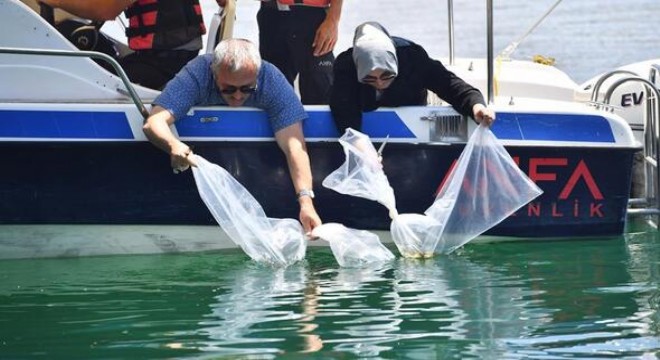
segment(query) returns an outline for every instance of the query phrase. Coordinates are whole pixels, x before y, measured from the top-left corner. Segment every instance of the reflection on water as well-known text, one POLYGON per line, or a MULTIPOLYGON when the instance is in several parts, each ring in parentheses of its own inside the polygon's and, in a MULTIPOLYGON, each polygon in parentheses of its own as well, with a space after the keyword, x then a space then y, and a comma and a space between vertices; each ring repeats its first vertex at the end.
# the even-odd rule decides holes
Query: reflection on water
POLYGON ((0 262, 0 352, 3 358, 129 358, 218 357, 269 358, 289 354, 318 357, 447 358, 542 358, 607 356, 624 357, 656 356, 660 350, 659 272, 660 244, 657 232, 634 232, 619 239, 605 240, 470 245, 455 254, 422 261, 399 258, 378 268, 358 269, 338 268, 328 248, 310 248, 306 261, 282 270, 255 264, 238 251, 190 255, 169 255, 0 262))

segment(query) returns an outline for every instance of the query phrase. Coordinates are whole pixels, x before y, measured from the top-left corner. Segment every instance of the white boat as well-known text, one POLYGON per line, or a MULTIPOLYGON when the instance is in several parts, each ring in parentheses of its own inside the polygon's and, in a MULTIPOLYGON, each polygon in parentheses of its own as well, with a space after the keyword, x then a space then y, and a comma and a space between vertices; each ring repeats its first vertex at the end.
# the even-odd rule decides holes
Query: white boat
MULTIPOLYGON (((78 50, 41 17, 18 0, 0 1, 0 84, 0 149, 5 155, 0 180, 0 258, 21 258, 202 251, 234 247, 198 197, 192 174, 172 175, 168 157, 149 143, 142 132, 143 117, 159 92, 130 84, 122 72, 116 77, 95 63, 90 57, 116 63, 106 55, 78 50)), ((604 82, 599 105, 586 96, 590 90, 578 85, 558 69, 526 61, 501 61, 497 76, 497 97, 493 90, 494 60, 490 54, 487 59, 452 59, 450 68, 488 95, 498 117, 492 129, 524 171, 544 190, 544 194, 485 234, 491 239, 532 239, 618 236, 624 232, 627 213, 657 214, 657 177, 654 165, 657 158, 657 103, 648 97, 658 92, 640 77, 620 82, 625 85, 642 86, 644 111, 627 113, 610 104, 622 87, 604 82), (645 167, 647 182, 641 198, 631 202, 652 207, 628 209, 634 154, 643 150, 649 162, 645 167), (645 124, 645 138, 638 140, 629 124, 645 124)), ((476 125, 447 106, 387 108, 365 114, 363 131, 378 143, 390 136, 383 166, 395 191, 399 211, 421 213, 433 202, 435 193, 476 125)), ((229 170, 256 198, 270 217, 297 218, 298 208, 285 162, 262 111, 249 108, 197 107, 172 128, 197 153, 229 170)), ((385 238, 390 222, 384 207, 369 201, 338 194, 323 188, 320 182, 343 161, 343 151, 336 141, 338 134, 327 106, 306 106, 310 116, 304 129, 312 162, 317 209, 325 222, 340 222, 350 227, 375 231, 385 238)))

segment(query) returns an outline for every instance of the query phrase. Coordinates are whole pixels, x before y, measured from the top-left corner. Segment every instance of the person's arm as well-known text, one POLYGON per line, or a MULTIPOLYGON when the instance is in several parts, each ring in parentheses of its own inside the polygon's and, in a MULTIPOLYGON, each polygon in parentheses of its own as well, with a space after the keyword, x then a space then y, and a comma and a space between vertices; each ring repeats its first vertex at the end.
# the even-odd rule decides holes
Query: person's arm
MULTIPOLYGON (((303 189, 312 190, 312 176, 310 162, 306 147, 302 129, 302 122, 297 122, 275 132, 275 138, 278 145, 286 157, 290 175, 297 195, 303 189)), ((298 198, 300 206, 300 212, 299 217, 305 232, 307 234, 322 223, 315 209, 312 198, 308 196, 302 196, 298 198)))
POLYGON ((167 84, 161 93, 154 101, 150 116, 144 121, 143 131, 147 138, 157 147, 170 155, 172 168, 177 172, 185 170, 191 165, 195 165, 188 156, 192 153, 191 148, 181 141, 175 136, 170 127, 176 120, 182 118, 189 110, 193 106, 204 103, 202 99, 209 91, 208 86, 212 77, 209 66, 210 59, 206 56, 200 56, 190 62, 171 80, 167 84))
POLYGON ((149 117, 146 120, 143 126, 143 132, 152 144, 170 155, 171 165, 176 173, 188 169, 190 165, 196 165, 189 157, 192 152, 191 148, 176 137, 170 129, 170 125, 174 123, 175 119, 171 112, 157 105, 152 109, 149 117))
POLYGON ((39 0, 39 1, 52 7, 61 9, 79 17, 87 19, 100 21, 113 20, 124 10, 136 0, 39 0))
POLYGON ((417 47, 415 52, 412 57, 412 61, 415 61, 425 72, 424 78, 427 82, 426 87, 451 105, 459 112, 465 116, 471 116, 479 123, 484 120, 487 125, 491 125, 495 118, 494 111, 485 105, 485 101, 480 91, 463 80, 452 72, 445 68, 441 62, 430 58, 426 52, 421 47, 417 47))
POLYGON ((351 51, 347 50, 339 55, 336 60, 333 68, 334 76, 334 82, 331 91, 329 106, 338 131, 340 136, 344 133, 347 128, 351 128, 360 131, 362 123, 362 105, 360 99, 360 84, 357 80, 356 70, 353 60, 351 51))
MULTIPOLYGON (((263 61, 258 80, 260 85, 256 95, 260 101, 258 107, 265 111, 274 133, 276 141, 285 156, 296 195, 302 190, 312 190, 313 182, 310 161, 306 148, 302 126, 303 121, 308 117, 300 100, 280 70, 268 62, 263 61)), ((300 221, 306 233, 308 233, 322 223, 314 207, 312 199, 308 196, 301 196, 298 200, 300 207, 300 221)))
POLYGON ((331 0, 330 6, 327 11, 325 20, 320 24, 316 32, 314 40, 312 45, 314 49, 314 56, 321 56, 333 50, 338 40, 338 28, 343 4, 343 0, 331 0))

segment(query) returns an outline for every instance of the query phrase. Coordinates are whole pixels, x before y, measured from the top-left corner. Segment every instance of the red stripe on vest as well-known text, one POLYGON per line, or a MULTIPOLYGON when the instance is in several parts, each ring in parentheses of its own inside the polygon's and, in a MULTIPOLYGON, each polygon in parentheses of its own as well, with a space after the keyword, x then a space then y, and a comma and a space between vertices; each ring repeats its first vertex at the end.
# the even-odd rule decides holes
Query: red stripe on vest
MULTIPOLYGON (((201 5, 198 4, 194 6, 194 7, 196 14, 202 16, 202 10, 201 5)), ((204 22, 200 23, 200 29, 202 33, 202 34, 206 34, 206 28, 204 22)))
POLYGON ((162 49, 169 49, 179 46, 184 45, 186 41, 192 41, 196 36, 200 36, 207 32, 205 26, 201 19, 202 15, 202 9, 197 0, 190 9, 184 10, 181 16, 189 17, 193 11, 199 19, 199 35, 195 29, 192 34, 189 28, 197 26, 197 20, 193 23, 189 23, 186 25, 179 23, 175 25, 170 23, 158 24, 158 12, 163 10, 158 1, 167 1, 168 3, 160 4, 167 8, 172 8, 170 1, 181 1, 179 0, 139 0, 126 10, 127 17, 130 13, 129 22, 129 27, 127 31, 129 47, 134 50, 152 49, 155 47, 162 49), (145 29, 142 26, 151 28, 145 29))
MULTIPOLYGON (((144 25, 154 25, 156 22, 157 16, 157 12, 155 11, 154 11, 142 14, 142 21, 144 25)), ((139 15, 135 16, 134 16, 129 19, 129 26, 132 27, 138 27, 139 25, 139 21, 138 17, 139 15)))
POLYGON ((149 34, 145 36, 135 37, 134 37, 129 40, 129 47, 132 49, 136 50, 151 49, 152 47, 153 41, 155 34, 149 34))

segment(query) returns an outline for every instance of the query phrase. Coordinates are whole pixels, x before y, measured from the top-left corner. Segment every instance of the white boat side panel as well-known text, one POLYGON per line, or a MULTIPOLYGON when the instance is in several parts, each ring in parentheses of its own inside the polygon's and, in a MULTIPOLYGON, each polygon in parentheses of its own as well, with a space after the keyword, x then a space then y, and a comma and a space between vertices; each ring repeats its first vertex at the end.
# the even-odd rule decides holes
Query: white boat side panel
MULTIPOLYGON (((554 67, 529 61, 513 60, 497 60, 494 65, 495 74, 494 79, 495 96, 510 97, 530 97, 555 100, 572 101, 578 85, 564 72, 554 67)), ((487 92, 486 84, 487 74, 487 64, 485 59, 476 59, 464 58, 455 60, 455 65, 447 67, 467 82, 476 87, 486 96, 487 92)), ((448 65, 447 61, 443 59, 443 64, 448 65)))
MULTIPOLYGON (((13 85, 9 86, 0 86, 0 101, 19 100, 26 102, 51 102, 68 101, 72 102, 109 101, 131 102, 130 98, 123 93, 124 86, 121 79, 108 72, 88 58, 76 58, 56 56, 0 54, 0 83, 13 85)), ((4 29, 0 33, 0 47, 13 48, 77 51, 76 47, 30 8, 17 0, 2 0, 0 4, 0 21, 4 29)), ((148 101, 156 97, 160 92, 138 86, 134 87, 143 101, 148 101)))

